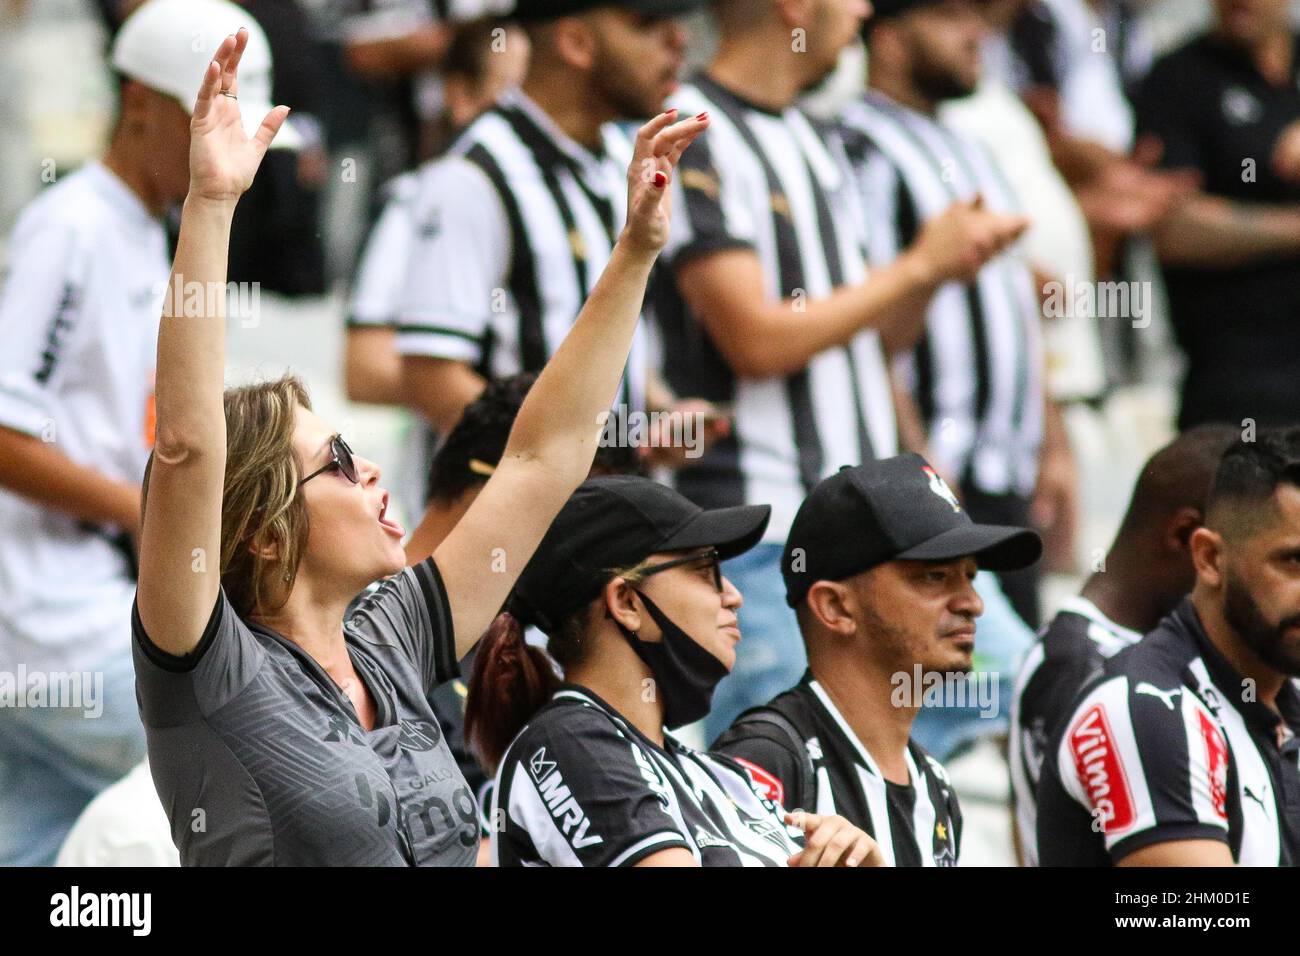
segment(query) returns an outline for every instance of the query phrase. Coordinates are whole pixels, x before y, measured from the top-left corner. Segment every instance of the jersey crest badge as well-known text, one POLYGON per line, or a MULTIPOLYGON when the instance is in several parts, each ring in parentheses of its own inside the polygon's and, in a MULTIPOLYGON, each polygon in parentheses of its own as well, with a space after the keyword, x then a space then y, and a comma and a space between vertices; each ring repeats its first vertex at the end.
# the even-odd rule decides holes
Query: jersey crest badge
POLYGON ((956 496, 943 478, 931 466, 923 466, 922 470, 927 475, 931 491, 950 505, 954 512, 958 513, 962 510, 960 503, 956 496))

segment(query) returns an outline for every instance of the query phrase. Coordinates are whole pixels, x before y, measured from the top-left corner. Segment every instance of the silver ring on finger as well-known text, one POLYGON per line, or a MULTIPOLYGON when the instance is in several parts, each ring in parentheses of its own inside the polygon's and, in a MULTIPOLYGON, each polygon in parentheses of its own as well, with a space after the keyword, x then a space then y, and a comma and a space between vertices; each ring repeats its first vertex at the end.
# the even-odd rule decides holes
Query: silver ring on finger
POLYGON ((219 95, 225 96, 229 98, 233 99, 237 101, 238 99, 237 95, 227 89, 219 90, 219 95))

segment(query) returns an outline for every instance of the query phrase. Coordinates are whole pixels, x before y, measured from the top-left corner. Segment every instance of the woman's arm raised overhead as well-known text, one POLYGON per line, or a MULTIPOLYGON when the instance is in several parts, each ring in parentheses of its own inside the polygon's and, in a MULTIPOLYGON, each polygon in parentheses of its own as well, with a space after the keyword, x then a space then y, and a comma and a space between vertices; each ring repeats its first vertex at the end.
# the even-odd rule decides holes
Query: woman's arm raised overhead
POLYGON ((603 425, 622 377, 652 267, 669 234, 668 182, 682 153, 709 124, 705 115, 674 123, 675 110, 652 119, 639 131, 629 175, 628 221, 604 271, 562 344, 546 365, 521 408, 499 466, 471 508, 434 554, 452 608, 458 657, 469 651, 499 610, 517 578, 560 508, 589 472, 603 425))
POLYGON ((289 112, 286 106, 271 110, 252 140, 244 133, 236 97, 238 63, 249 38, 246 29, 222 42, 204 77, 191 122, 190 184, 159 334, 156 376, 156 442, 147 487, 147 503, 141 540, 138 610, 149 639, 165 652, 181 656, 195 649, 213 609, 220 585, 220 532, 226 452, 226 431, 223 407, 225 294, 230 227, 236 202, 249 185, 270 143, 289 112))

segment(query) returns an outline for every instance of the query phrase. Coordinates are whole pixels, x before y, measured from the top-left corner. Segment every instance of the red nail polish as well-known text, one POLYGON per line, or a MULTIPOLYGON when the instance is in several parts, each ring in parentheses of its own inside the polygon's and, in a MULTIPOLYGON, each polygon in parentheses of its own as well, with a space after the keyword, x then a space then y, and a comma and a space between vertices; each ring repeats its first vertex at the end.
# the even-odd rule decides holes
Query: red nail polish
POLYGON ((656 171, 654 178, 654 185, 660 189, 664 188, 667 184, 668 178, 662 171, 656 171))
POLYGON ((707 111, 697 114, 696 119, 699 121, 703 121, 707 119, 709 115, 707 111))

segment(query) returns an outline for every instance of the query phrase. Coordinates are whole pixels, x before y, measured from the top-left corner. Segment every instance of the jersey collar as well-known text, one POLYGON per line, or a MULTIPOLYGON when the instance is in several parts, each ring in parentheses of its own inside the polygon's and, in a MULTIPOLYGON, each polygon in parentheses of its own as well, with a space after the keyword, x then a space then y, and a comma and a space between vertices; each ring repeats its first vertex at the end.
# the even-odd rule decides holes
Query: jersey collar
POLYGON ((96 182, 97 187, 96 192, 134 225, 142 227, 156 227, 158 222, 134 191, 113 172, 99 160, 92 160, 83 167, 84 174, 96 182))
POLYGON ((677 750, 688 749, 669 731, 665 727, 664 734, 665 745, 661 747, 646 736, 620 713, 589 688, 571 683, 563 683, 553 694, 551 700, 556 701, 572 700, 599 708, 640 741, 656 750, 671 752, 677 750))
POLYGON ((1276 713, 1260 700, 1245 700, 1242 692, 1243 680, 1240 675, 1210 639, 1189 596, 1184 599, 1171 615, 1179 628, 1190 636, 1195 643, 1212 682, 1219 691, 1244 718, 1255 734, 1277 744, 1280 731, 1285 736, 1300 735, 1300 693, 1291 679, 1285 680, 1276 698, 1276 713))
POLYGON ((1076 614, 1085 618, 1102 628, 1127 644, 1134 644, 1141 640, 1143 635, 1139 632, 1117 624, 1098 609, 1094 603, 1080 596, 1076 595, 1064 600, 1059 610, 1076 614))
MULTIPOLYGON (((806 685, 858 755, 869 772, 883 781, 886 779, 870 753, 853 731, 850 725, 835 706, 829 695, 816 679, 809 673, 806 679, 806 685)), ((912 755, 909 738, 909 746, 905 749, 904 754, 909 775, 909 783, 915 787, 922 779, 912 755)))
MULTIPOLYGON (((546 112, 520 89, 516 88, 503 95, 500 100, 501 106, 517 108, 534 125, 573 163, 593 182, 599 182, 602 174, 602 164, 610 157, 603 144, 599 151, 593 151, 574 140, 558 126, 546 112)), ((606 129, 602 127, 602 140, 606 129)))

